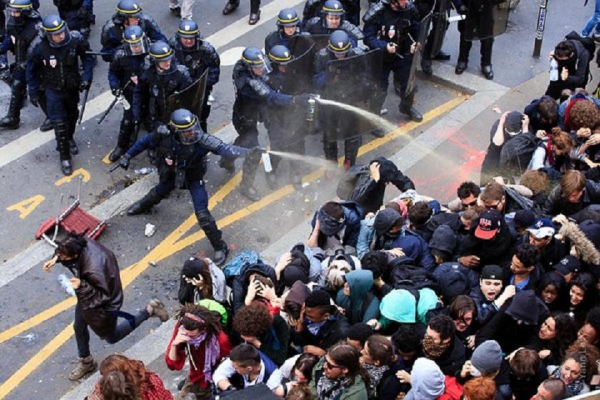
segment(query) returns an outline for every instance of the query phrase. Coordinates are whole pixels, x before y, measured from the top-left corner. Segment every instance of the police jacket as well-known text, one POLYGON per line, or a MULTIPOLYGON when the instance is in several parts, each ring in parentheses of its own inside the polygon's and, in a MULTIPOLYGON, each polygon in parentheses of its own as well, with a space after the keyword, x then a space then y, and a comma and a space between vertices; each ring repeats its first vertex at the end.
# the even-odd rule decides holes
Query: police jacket
POLYGON ((409 3, 406 8, 395 11, 388 5, 383 3, 374 3, 363 17, 364 25, 364 43, 371 49, 381 49, 383 53, 383 60, 390 62, 394 60, 397 56, 393 54, 389 54, 386 49, 388 43, 394 43, 399 46, 397 48, 397 53, 402 54, 409 54, 413 40, 418 40, 420 27, 420 22, 419 12, 412 3, 409 3))
POLYGON ((210 89, 219 81, 220 73, 220 58, 215 48, 209 43, 203 40, 197 40, 197 45, 192 49, 187 49, 183 47, 180 40, 176 37, 172 37, 169 41, 169 44, 175 53, 177 60, 180 65, 185 65, 188 69, 192 80, 195 81, 208 69, 207 85, 210 89))
POLYGON ((286 47, 291 50, 290 47, 290 41, 291 37, 295 36, 300 34, 299 28, 294 35, 290 37, 284 34, 283 29, 277 29, 279 30, 270 33, 265 39, 265 53, 268 54, 273 47, 277 45, 282 45, 286 47))
POLYGON ((293 104, 293 96, 280 93, 274 90, 268 83, 268 77, 264 76, 260 77, 255 77, 241 59, 234 65, 233 76, 234 86, 236 93, 236 97, 233 108, 234 114, 241 118, 256 121, 260 120, 262 108, 266 106, 281 106, 293 104))
MULTIPOLYGON (((104 61, 109 62, 117 48, 122 45, 123 32, 126 27, 120 20, 121 17, 117 14, 114 14, 112 18, 103 26, 101 34, 102 53, 108 53, 111 55, 103 56, 104 61)), ((167 38, 162 33, 156 21, 149 15, 142 12, 139 18, 139 22, 138 24, 148 38, 152 42, 160 41, 167 42, 167 38)))
POLYGON ((76 11, 82 8, 89 9, 91 10, 93 7, 93 0, 53 0, 54 5, 61 11, 76 11))
POLYGON ((70 38, 67 43, 60 47, 52 47, 46 37, 36 42, 34 47, 30 49, 30 55, 27 64, 26 77, 30 93, 37 93, 43 81, 45 88, 58 91, 77 90, 81 81, 91 82, 95 63, 94 56, 85 53, 91 49, 88 42, 78 31, 69 32, 70 38), (83 71, 81 76, 79 69, 79 60, 81 60, 83 71))
POLYGON ((118 264, 114 253, 95 241, 87 239, 87 244, 76 262, 75 268, 77 277, 81 280, 81 286, 75 290, 78 302, 82 312, 82 316, 85 321, 96 334, 102 338, 106 336, 113 330, 116 317, 115 313, 121 308, 123 301, 123 293, 118 264))
POLYGON ((39 34, 41 23, 41 16, 35 11, 30 11, 30 13, 27 17, 23 16, 24 22, 22 25, 15 25, 10 23, 10 17, 6 26, 6 33, 0 46, 0 54, 5 54, 10 50, 14 53, 16 67, 20 69, 24 72, 27 60, 27 52, 30 45, 39 34))
POLYGON ((108 74, 109 85, 111 89, 124 89, 124 95, 131 101, 133 94, 134 88, 138 85, 144 70, 150 68, 150 63, 145 54, 135 55, 128 54, 124 48, 120 47, 116 51, 110 63, 108 74), (127 87, 125 88, 128 82, 130 82, 127 87))
POLYGON ((146 150, 151 149, 156 151, 156 163, 161 181, 175 179, 175 172, 178 170, 185 170, 185 177, 187 181, 203 179, 207 169, 207 162, 206 157, 209 152, 225 157, 245 157, 248 149, 232 145, 227 144, 223 142, 215 136, 202 132, 199 141, 191 145, 183 145, 175 134, 163 134, 155 131, 139 140, 126 152, 126 155, 132 158, 146 150))
POLYGON ((166 123, 169 117, 169 111, 167 105, 168 97, 189 87, 193 82, 186 67, 172 61, 170 70, 162 74, 158 74, 156 66, 152 65, 143 72, 140 84, 136 85, 134 89, 133 104, 133 115, 136 120, 140 120, 144 93, 148 90, 150 95, 149 106, 149 115, 155 125, 158 123, 166 123))
POLYGON ((330 29, 326 27, 324 18, 316 17, 307 21, 305 31, 311 34, 323 34, 328 35, 337 30, 341 30, 346 32, 350 37, 350 38, 354 48, 358 45, 358 41, 364 39, 364 35, 360 28, 351 23, 343 19, 339 27, 334 29, 330 29))

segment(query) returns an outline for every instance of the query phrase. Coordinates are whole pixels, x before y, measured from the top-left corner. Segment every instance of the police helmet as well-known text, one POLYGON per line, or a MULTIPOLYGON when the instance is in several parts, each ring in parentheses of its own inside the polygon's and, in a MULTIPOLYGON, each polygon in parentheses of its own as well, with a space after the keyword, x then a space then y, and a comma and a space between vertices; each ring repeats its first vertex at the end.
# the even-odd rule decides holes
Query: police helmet
POLYGON ((202 133, 197 117, 190 111, 186 109, 180 108, 172 112, 170 116, 170 121, 169 123, 173 132, 177 134, 181 143, 185 145, 191 145, 199 141, 202 133))
POLYGON ((345 31, 341 30, 336 30, 330 34, 327 47, 329 51, 335 54, 346 54, 351 49, 352 45, 349 35, 345 31))
POLYGON ((299 25, 300 21, 297 12, 292 8, 285 8, 280 11, 277 17, 277 25, 280 27, 291 27, 291 26, 295 27, 299 25))
POLYGON ((140 55, 148 53, 149 44, 144 32, 140 27, 136 25, 132 25, 127 27, 123 32, 123 37, 124 47, 126 51, 129 55, 140 55))
POLYGON ((10 1, 6 6, 6 10, 10 12, 19 12, 23 14, 24 14, 32 10, 33 10, 33 5, 31 0, 10 0, 10 1))
POLYGON ((138 3, 134 0, 120 0, 115 9, 117 12, 123 19, 128 18, 139 18, 141 15, 142 9, 138 3))
POLYGON ((264 68, 266 73, 269 73, 271 70, 269 63, 261 49, 254 47, 247 47, 242 54, 242 61, 252 72, 252 68, 259 67, 264 68))
POLYGON ((290 50, 286 46, 282 45, 273 46, 269 52, 268 57, 273 64, 286 65, 292 60, 292 56, 290 50))
POLYGON ((154 62, 167 61, 171 60, 174 56, 174 52, 168 44, 162 41, 158 41, 151 44, 149 50, 149 55, 154 62))
POLYGON ((336 0, 328 0, 323 4, 322 11, 323 15, 331 15, 343 17, 345 13, 343 6, 340 1, 336 0))
POLYGON ((49 42, 52 47, 61 47, 67 44, 71 40, 71 36, 68 28, 66 23, 59 16, 55 14, 51 14, 42 19, 42 28, 49 42), (59 41, 55 41, 57 40, 52 38, 65 32, 64 38, 59 41))
POLYGON ((191 20, 182 20, 179 24, 178 29, 175 35, 179 38, 184 50, 191 51, 197 50, 200 48, 202 36, 199 27, 197 23, 191 20), (195 39, 194 45, 190 46, 184 46, 181 40, 182 38, 191 39, 195 39))

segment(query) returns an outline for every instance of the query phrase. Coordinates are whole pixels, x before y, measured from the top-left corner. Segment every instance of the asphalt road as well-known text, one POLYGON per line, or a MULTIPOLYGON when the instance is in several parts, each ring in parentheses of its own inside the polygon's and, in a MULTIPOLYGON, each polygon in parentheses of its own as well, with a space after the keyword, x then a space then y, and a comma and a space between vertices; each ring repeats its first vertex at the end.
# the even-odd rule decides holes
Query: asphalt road
MULTIPOLYGON (((73 300, 66 300, 56 280, 57 273, 46 275, 36 266, 1 288, 0 295, 0 350, 6 362, 0 363, 0 398, 25 399, 36 397, 58 398, 74 384, 66 379, 76 355, 75 340, 70 338, 73 300)), ((152 297, 159 297, 175 308, 179 269, 188 255, 197 252, 210 256, 213 252, 196 224, 188 192, 175 192, 151 215, 128 217, 118 213, 108 221, 108 228, 101 238, 102 243, 116 252, 122 269, 126 290, 125 311, 141 307, 152 297), (149 222, 157 226, 157 233, 149 238, 144 236, 144 226, 149 222)), ((28 105, 22 112, 22 125, 19 130, 1 132, 0 137, 0 174, 3 184, 0 199, 0 252, 4 261, 24 251, 33 244, 35 231, 43 221, 55 215, 61 193, 65 195, 63 208, 77 195, 77 180, 64 183, 53 141, 36 131, 43 119, 40 111, 28 105)), ((309 162, 302 168, 307 186, 299 192, 287 186, 272 193, 259 173, 257 185, 264 198, 254 205, 239 195, 235 187, 236 180, 217 167, 213 156, 206 178, 215 216, 224 230, 224 236, 234 252, 245 248, 260 251, 306 220, 320 205, 334 196, 335 182, 324 180, 309 162)), ((221 81, 215 88, 216 101, 209 121, 209 131, 229 140, 233 137, 229 123, 234 97, 231 80, 232 66, 245 46, 263 44, 265 36, 275 28, 275 16, 279 9, 292 5, 301 12, 300 2, 296 0, 263 1, 262 23, 254 27, 247 25, 247 4, 228 17, 221 16, 222 2, 197 0, 194 13, 203 33, 217 48, 222 57, 221 81)), ((149 165, 144 156, 137 157, 128 173, 120 170, 107 174, 109 166, 101 161, 115 145, 120 118, 120 110, 114 110, 101 126, 96 123, 99 114, 108 103, 107 65, 99 59, 86 115, 90 118, 78 128, 77 137, 81 152, 74 160, 74 166, 85 170, 81 193, 82 208, 89 209, 109 199, 139 178, 131 170, 149 165)), ((511 15, 508 33, 496 39, 494 51, 495 82, 510 88, 528 81, 547 68, 546 58, 538 60, 531 57, 538 2, 523 0, 511 15)), ((449 81, 420 80, 417 106, 430 116, 425 123, 398 137, 374 143, 360 160, 366 161, 376 155, 391 156, 445 115, 464 93, 449 81)), ((565 0, 556 0, 550 4, 543 54, 547 53, 559 39, 571 30, 579 30, 592 10, 565 0)), ((452 196, 452 188, 462 176, 432 185, 425 172, 444 166, 436 159, 411 170, 411 176, 428 188, 428 194, 446 201, 452 196)), ((157 321, 149 321, 120 343, 110 346, 92 337, 92 353, 100 359, 109 353, 123 351, 142 338, 157 325, 157 321)), ((160 2, 145 0, 139 4, 157 20, 167 37, 175 32, 178 20, 170 15, 166 1, 160 2)), ((113 12, 112 2, 96 3, 97 24, 92 31, 91 46, 98 51, 101 25, 113 12)), ((391 92, 386 105, 390 112, 384 117, 397 127, 407 121, 397 110, 398 98, 391 92)), ((445 47, 453 56, 448 65, 454 65, 458 48, 456 26, 451 24, 445 47)), ((318 138, 313 136, 307 140, 308 153, 321 156, 322 152, 318 138)), ((468 72, 478 76, 478 44, 473 49, 468 72)), ((1 104, 8 106, 9 91, 4 85, 0 89, 1 104)), ((44 4, 41 10, 44 15, 52 11, 50 4, 44 4)), ((287 176, 286 163, 280 177, 287 176)), ((266 145, 264 131, 260 140, 266 145)), ((460 133, 453 138, 461 142, 460 133)), ((532 99, 541 93, 531 93, 532 99)))

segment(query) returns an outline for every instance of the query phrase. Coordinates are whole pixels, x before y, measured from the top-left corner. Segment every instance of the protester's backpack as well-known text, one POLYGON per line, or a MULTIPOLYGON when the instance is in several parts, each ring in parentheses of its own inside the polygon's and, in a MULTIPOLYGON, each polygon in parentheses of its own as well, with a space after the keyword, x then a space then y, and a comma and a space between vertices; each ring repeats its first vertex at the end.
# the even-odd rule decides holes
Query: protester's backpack
POLYGON ((370 176, 369 166, 361 165, 354 165, 348 169, 340 179, 337 186, 336 193, 339 198, 343 200, 350 200, 350 196, 352 192, 355 188, 359 179, 370 176))
POLYGON ((460 270, 460 265, 457 263, 444 263, 435 268, 433 275, 439 283, 440 289, 444 302, 448 304, 455 297, 462 294, 465 295, 469 294, 471 289, 468 277, 460 270))
POLYGON ((537 147, 537 142, 535 136, 528 132, 524 132, 509 139, 504 145, 501 150, 499 167, 503 175, 509 177, 522 175, 526 170, 533 155, 537 147))
POLYGON ((439 286, 435 277, 429 272, 424 267, 404 264, 403 263, 399 264, 392 260, 390 264, 392 280, 392 286, 396 289, 405 289, 410 291, 413 293, 423 288, 430 288, 439 293, 439 286))
POLYGON ((229 287, 232 287, 233 280, 239 275, 243 267, 248 264, 263 263, 259 255, 256 251, 250 250, 243 250, 234 257, 223 269, 224 274, 226 279, 226 282, 229 287))

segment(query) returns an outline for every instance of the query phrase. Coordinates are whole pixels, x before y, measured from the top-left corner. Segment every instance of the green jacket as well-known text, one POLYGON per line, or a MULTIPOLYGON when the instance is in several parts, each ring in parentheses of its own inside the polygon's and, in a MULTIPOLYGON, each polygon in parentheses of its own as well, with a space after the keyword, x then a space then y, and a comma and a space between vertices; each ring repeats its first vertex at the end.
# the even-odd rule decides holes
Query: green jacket
MULTIPOLYGON (((368 395, 365 383, 360 375, 357 375, 352 386, 342 391, 340 395, 335 400, 368 400, 368 395)), ((313 370, 312 379, 309 386, 311 393, 315 399, 319 399, 317 395, 317 383, 323 374, 323 364, 326 357, 322 357, 321 359, 313 370)))

